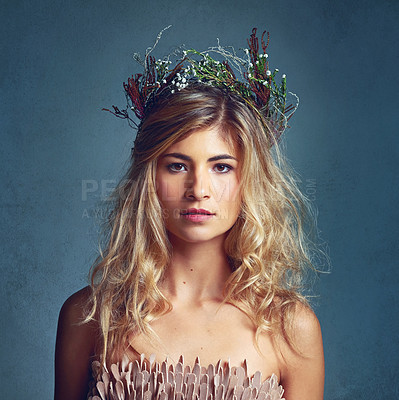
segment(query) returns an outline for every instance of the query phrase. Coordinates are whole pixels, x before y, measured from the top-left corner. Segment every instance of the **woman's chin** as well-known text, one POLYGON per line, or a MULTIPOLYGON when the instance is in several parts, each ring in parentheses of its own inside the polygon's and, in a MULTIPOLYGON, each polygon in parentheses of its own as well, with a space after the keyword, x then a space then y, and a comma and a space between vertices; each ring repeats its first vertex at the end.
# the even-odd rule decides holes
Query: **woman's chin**
POLYGON ((208 242, 221 241, 223 243, 228 232, 219 234, 203 233, 184 233, 186 234, 178 233, 173 233, 168 230, 168 234, 170 242, 175 245, 180 242, 180 243, 191 244, 204 244, 208 242))

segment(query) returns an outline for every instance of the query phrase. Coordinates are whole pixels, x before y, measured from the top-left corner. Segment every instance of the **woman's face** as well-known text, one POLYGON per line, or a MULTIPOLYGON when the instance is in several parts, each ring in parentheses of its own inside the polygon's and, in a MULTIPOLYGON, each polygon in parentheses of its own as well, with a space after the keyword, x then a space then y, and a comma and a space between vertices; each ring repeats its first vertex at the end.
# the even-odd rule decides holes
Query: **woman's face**
POLYGON ((157 193, 162 206, 166 229, 174 238, 193 243, 206 241, 215 239, 224 240, 226 232, 233 226, 240 212, 241 206, 241 199, 239 183, 239 168, 240 162, 238 150, 227 140, 223 136, 217 127, 196 131, 180 141, 170 146, 159 158, 157 166, 157 193))

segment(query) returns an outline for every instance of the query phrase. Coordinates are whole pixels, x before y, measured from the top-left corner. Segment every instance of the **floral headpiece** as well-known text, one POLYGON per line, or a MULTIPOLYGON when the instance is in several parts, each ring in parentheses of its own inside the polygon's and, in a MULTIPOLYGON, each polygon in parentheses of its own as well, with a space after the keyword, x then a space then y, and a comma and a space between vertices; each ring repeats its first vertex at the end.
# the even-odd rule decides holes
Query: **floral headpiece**
POLYGON ((133 54, 134 59, 143 66, 145 72, 136 74, 123 84, 128 104, 127 108, 121 110, 113 105, 113 111, 106 109, 118 117, 127 119, 132 127, 139 128, 129 111, 133 111, 140 123, 145 117, 147 112, 160 95, 171 94, 177 92, 194 83, 202 83, 227 90, 239 96, 264 120, 268 121, 268 125, 272 130, 277 142, 287 126, 288 121, 295 111, 298 105, 298 96, 288 91, 294 98, 294 104, 287 104, 286 74, 282 75, 280 84, 275 81, 279 69, 270 70, 268 56, 266 52, 269 42, 269 33, 264 31, 260 39, 260 47, 256 27, 247 41, 249 48, 242 49, 244 53, 244 59, 238 56, 233 47, 222 47, 217 39, 217 45, 202 52, 192 49, 186 50, 182 47, 163 59, 156 59, 151 54, 158 43, 164 31, 171 26, 167 26, 159 33, 153 47, 147 49, 143 60, 138 53, 133 54), (171 57, 176 58, 176 65, 172 67, 171 57), (210 54, 216 55, 220 60, 212 58, 210 54), (241 79, 235 78, 237 71, 241 79))

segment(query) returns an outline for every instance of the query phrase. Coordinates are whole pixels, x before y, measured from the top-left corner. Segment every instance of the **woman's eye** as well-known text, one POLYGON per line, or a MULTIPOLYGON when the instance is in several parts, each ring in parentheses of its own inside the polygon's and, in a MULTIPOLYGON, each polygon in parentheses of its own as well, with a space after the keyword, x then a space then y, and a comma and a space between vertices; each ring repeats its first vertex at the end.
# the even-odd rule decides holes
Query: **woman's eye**
POLYGON ((223 164, 218 164, 213 168, 217 171, 216 172, 222 173, 226 173, 233 169, 234 168, 229 165, 223 164))
POLYGON ((172 163, 167 166, 167 168, 172 172, 178 172, 185 171, 185 165, 181 163, 172 163))

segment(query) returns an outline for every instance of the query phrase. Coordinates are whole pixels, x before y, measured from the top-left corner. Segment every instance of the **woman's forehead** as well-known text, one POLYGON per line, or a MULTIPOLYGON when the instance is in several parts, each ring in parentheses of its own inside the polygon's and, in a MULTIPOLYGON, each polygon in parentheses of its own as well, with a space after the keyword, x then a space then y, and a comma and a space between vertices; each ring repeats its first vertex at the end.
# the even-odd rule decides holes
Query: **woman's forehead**
POLYGON ((183 149, 194 152, 201 148, 202 149, 206 149, 210 151, 218 152, 222 151, 228 153, 236 158, 239 156, 239 149, 234 135, 229 131, 225 129, 221 129, 220 127, 212 127, 195 130, 184 135, 168 147, 165 152, 168 152, 172 149, 183 149))

